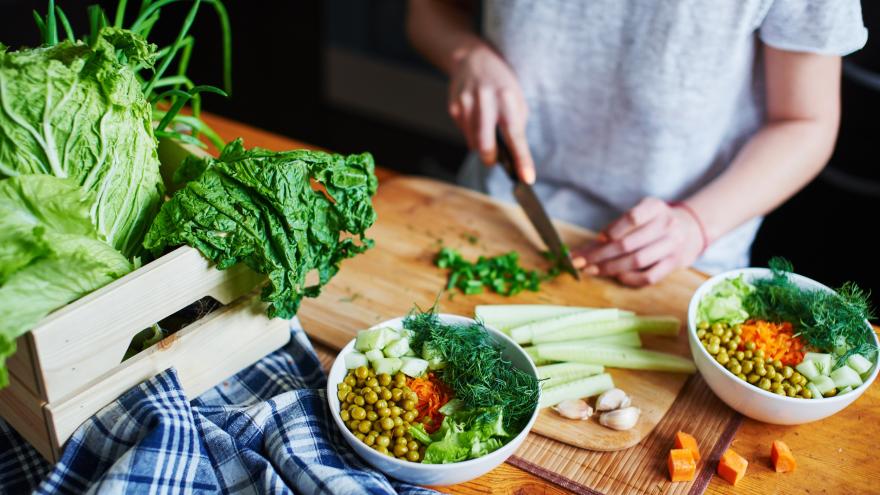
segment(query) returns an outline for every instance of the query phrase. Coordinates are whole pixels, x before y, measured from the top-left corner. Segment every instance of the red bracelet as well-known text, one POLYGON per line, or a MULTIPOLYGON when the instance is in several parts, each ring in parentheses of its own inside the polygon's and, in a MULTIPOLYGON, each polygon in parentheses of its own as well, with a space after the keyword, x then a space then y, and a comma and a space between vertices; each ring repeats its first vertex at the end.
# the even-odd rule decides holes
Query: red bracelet
POLYGON ((696 222, 699 228, 702 239, 703 245, 700 252, 700 256, 704 253, 709 246, 710 242, 706 229, 702 221, 695 211, 687 204, 681 200, 677 202, 671 202, 667 204, 673 208, 680 208, 686 211, 696 222))

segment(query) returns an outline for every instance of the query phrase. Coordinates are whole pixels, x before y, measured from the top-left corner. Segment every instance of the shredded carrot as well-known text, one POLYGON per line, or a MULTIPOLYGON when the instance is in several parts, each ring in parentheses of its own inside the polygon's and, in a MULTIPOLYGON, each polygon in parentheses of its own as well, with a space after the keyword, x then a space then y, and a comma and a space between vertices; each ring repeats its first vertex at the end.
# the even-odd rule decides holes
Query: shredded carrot
POLYGON ((440 427, 443 419, 443 414, 438 410, 452 398, 452 391, 433 373, 429 373, 422 377, 408 379, 408 387, 419 396, 419 400, 416 409, 418 413, 417 420, 423 423, 427 432, 432 433, 440 427))
POLYGON ((775 323, 762 320, 752 320, 743 324, 742 328, 740 350, 745 349, 745 343, 750 341, 754 343, 756 348, 764 351, 765 357, 779 361, 786 365, 796 365, 803 361, 804 355, 804 343, 800 337, 794 335, 793 325, 789 322, 775 323))

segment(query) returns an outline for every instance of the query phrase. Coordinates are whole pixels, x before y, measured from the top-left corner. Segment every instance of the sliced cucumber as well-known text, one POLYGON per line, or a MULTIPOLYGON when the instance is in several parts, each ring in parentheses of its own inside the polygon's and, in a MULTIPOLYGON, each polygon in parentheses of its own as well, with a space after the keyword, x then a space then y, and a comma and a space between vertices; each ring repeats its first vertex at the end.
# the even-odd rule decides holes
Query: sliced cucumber
POLYGON ((390 328, 384 327, 375 329, 363 330, 358 332, 355 345, 355 349, 362 352, 377 349, 381 350, 391 341, 399 338, 398 332, 390 328))
POLYGON ((815 353, 809 352, 804 355, 804 361, 811 360, 809 361, 814 361, 820 373, 826 376, 830 375, 831 371, 832 362, 832 358, 831 354, 819 353, 815 353))
POLYGON ((812 399, 820 399, 823 397, 822 394, 816 386, 812 383, 808 382, 807 385, 807 389, 810 390, 812 399))
POLYGON ((412 377, 417 377, 424 374, 428 367, 428 362, 422 359, 416 358, 405 357, 401 358, 402 364, 400 370, 402 372, 406 375, 412 377))
POLYGON ((823 396, 829 392, 835 389, 835 385, 834 381, 830 378, 824 375, 820 375, 814 380, 809 383, 814 385, 818 392, 823 396))
POLYGON ((861 385, 862 381, 858 373, 848 366, 844 365, 832 372, 830 376, 837 388, 853 387, 857 387, 861 385))
POLYGON ((428 342, 424 342, 422 350, 422 358, 428 362, 428 368, 431 370, 435 370, 444 368, 446 364, 441 353, 433 347, 428 342))
POLYGON ((809 380, 813 380, 821 374, 817 366, 815 361, 811 360, 805 360, 796 366, 796 370, 804 376, 809 380))
POLYGON ((383 358, 372 362, 376 374, 387 374, 392 375, 400 371, 402 364, 402 360, 399 358, 383 358))
POLYGON ((407 337, 403 337, 389 343, 388 345, 384 347, 383 352, 386 357, 398 357, 403 356, 406 352, 410 350, 409 345, 409 340, 407 337))
POLYGON ((344 357, 344 361, 346 369, 354 369, 363 366, 365 367, 369 365, 367 357, 363 354, 354 352, 348 354, 344 357))
POLYGON ((837 395, 841 395, 852 391, 853 389, 853 387, 849 386, 843 388, 838 391, 837 395))
POLYGON ((385 357, 382 351, 378 349, 373 349, 375 350, 366 351, 365 356, 370 362, 378 361, 376 360, 382 359, 385 357))
POLYGON ((866 374, 871 368, 873 366, 870 360, 859 354, 852 354, 847 360, 847 365, 861 375, 866 374))

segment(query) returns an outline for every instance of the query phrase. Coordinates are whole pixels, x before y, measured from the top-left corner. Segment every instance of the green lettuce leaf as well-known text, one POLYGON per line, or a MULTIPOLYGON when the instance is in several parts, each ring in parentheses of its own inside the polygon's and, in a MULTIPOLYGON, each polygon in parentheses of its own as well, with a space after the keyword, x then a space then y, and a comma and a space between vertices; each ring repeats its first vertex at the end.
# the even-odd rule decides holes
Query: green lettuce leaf
POLYGON ((131 67, 138 65, 150 66, 154 59, 154 47, 132 32, 106 27, 91 47, 80 42, 64 41, 54 46, 0 53, 0 179, 26 174, 45 174, 74 180, 93 195, 88 215, 102 237, 129 258, 143 253, 142 239, 160 204, 164 191, 160 174, 156 140, 151 125, 152 112, 131 67))
POLYGON ((698 315, 699 321, 706 321, 710 323, 721 322, 735 324, 744 322, 750 317, 744 306, 744 302, 747 296, 754 291, 754 287, 748 283, 741 276, 726 280, 715 285, 710 292, 703 297, 698 308, 698 315))
POLYGON ((167 247, 187 244, 198 249, 222 270, 242 261, 255 271, 268 275, 269 281, 262 294, 264 300, 270 303, 268 315, 289 318, 295 314, 303 297, 316 297, 322 288, 337 272, 342 261, 366 250, 372 243, 364 234, 377 218, 370 199, 377 189, 373 158, 368 154, 342 155, 306 150, 275 152, 257 148, 246 151, 240 139, 226 146, 218 159, 188 157, 176 174, 177 181, 189 181, 161 209, 145 238, 144 245, 157 255, 167 247), (306 277, 312 271, 317 272, 317 284, 307 286, 306 277), (322 187, 323 191, 313 189, 312 182, 322 187))
POLYGON ((446 409, 449 413, 443 420, 440 427, 435 433, 428 435, 421 424, 410 428, 409 431, 415 439, 427 446, 423 462, 437 464, 458 462, 483 456, 503 446, 510 437, 503 427, 503 413, 501 407, 470 409, 461 409, 457 405, 446 409))
POLYGON ((17 177, 0 180, 0 388, 8 382, 4 360, 15 351, 15 339, 28 331, 50 312, 99 288, 130 271, 133 267, 125 257, 102 240, 92 225, 89 214, 93 198, 73 181, 44 175, 22 175, 17 177))

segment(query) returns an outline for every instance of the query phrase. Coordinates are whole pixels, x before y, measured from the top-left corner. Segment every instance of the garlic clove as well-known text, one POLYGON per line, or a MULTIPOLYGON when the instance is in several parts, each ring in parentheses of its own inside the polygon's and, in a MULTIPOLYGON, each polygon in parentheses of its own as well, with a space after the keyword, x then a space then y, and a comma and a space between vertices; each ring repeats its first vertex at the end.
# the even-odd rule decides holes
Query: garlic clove
POLYGON ((625 408, 619 409, 603 413, 599 418, 600 424, 609 428, 617 430, 628 430, 634 427, 638 421, 640 414, 640 409, 633 407, 627 407, 625 408))
POLYGON ((609 411, 624 407, 629 407, 631 402, 627 394, 622 390, 618 388, 612 388, 599 395, 596 402, 596 411, 609 411))
POLYGON ((570 419, 583 420, 587 419, 593 414, 593 410, 585 401, 578 399, 570 399, 561 402, 552 408, 563 417, 570 419))

